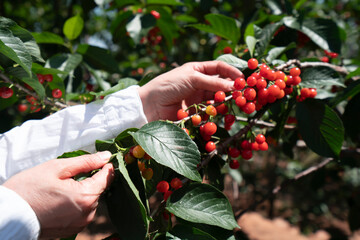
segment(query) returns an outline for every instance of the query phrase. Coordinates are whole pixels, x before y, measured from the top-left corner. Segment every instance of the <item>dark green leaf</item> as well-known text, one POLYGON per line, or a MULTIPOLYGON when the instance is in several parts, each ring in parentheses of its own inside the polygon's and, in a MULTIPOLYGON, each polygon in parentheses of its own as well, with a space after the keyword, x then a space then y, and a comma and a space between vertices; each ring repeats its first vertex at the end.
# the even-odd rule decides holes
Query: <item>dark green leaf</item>
POLYGON ((57 157, 58 159, 63 158, 70 158, 84 155, 89 154, 91 153, 82 150, 78 150, 76 151, 63 153, 62 155, 57 157))
POLYGON ((235 44, 239 41, 240 35, 240 31, 239 27, 237 27, 235 19, 219 14, 215 14, 211 13, 206 15, 205 18, 209 23, 209 25, 205 24, 191 24, 188 26, 194 27, 202 31, 215 34, 226 39, 230 40, 235 44))
POLYGON ((360 110, 359 112, 360 106, 360 94, 358 94, 352 98, 347 104, 345 108, 345 111, 343 115, 343 119, 346 132, 346 133, 352 140, 354 142, 359 144, 360 142, 360 123, 359 125, 360 119, 360 110))
POLYGON ((1 53, 12 60, 18 64, 31 76, 31 72, 32 58, 25 45, 18 37, 13 36, 12 32, 10 30, 6 29, 0 28, 0 53, 1 53))
POLYGON ((175 19, 178 21, 180 21, 188 23, 193 23, 197 22, 197 19, 194 17, 188 15, 182 14, 175 16, 175 19))
POLYGON ((178 32, 178 28, 176 23, 174 20, 172 15, 167 10, 162 7, 162 8, 155 9, 159 12, 161 16, 161 18, 157 20, 157 25, 159 28, 166 41, 168 47, 171 48, 173 44, 174 39, 178 37, 179 36, 178 32))
POLYGON ((139 1, 137 0, 116 0, 116 6, 120 8, 121 8, 128 5, 139 3, 139 1))
POLYGON ((187 222, 187 221, 178 218, 180 223, 184 225, 189 225, 187 226, 193 227, 207 233, 207 234, 211 235, 214 239, 219 240, 235 240, 233 231, 231 230, 227 230, 223 228, 215 226, 204 224, 187 222))
POLYGON ((34 89, 35 91, 38 95, 40 99, 44 99, 46 94, 45 95, 45 90, 43 86, 39 81, 36 76, 33 76, 33 78, 28 78, 28 77, 20 79, 34 89))
POLYGON ((216 60, 225 62, 233 66, 242 70, 246 69, 248 66, 247 61, 241 59, 234 56, 230 54, 226 54, 219 56, 216 60))
POLYGON ((337 25, 334 21, 330 19, 314 18, 304 20, 301 24, 297 18, 291 17, 284 17, 284 23, 287 27, 295 29, 302 32, 306 35, 316 44, 323 49, 326 50, 339 53, 341 48, 341 42, 340 33, 339 29, 337 25))
POLYGON ((84 26, 84 22, 80 15, 75 15, 77 16, 72 17, 67 20, 66 21, 63 27, 63 32, 66 37, 70 40, 73 40, 77 38, 81 33, 84 26))
POLYGON ((95 46, 91 46, 86 44, 80 44, 77 49, 78 53, 82 54, 84 61, 85 61, 91 66, 96 69, 99 69, 107 71, 111 73, 118 72, 119 72, 119 69, 118 64, 114 57, 111 55, 109 50, 101 48, 95 46))
POLYGON ((99 151, 109 151, 114 154, 114 152, 115 154, 118 150, 115 144, 114 140, 96 140, 95 145, 96 150, 99 151))
POLYGON ((82 55, 78 54, 58 54, 54 56, 47 60, 45 67, 48 68, 55 68, 61 71, 65 72, 65 74, 60 74, 60 78, 64 79, 68 76, 71 71, 75 70, 76 67, 81 63, 82 59, 82 55))
POLYGON ((134 145, 134 142, 132 136, 128 133, 131 132, 135 132, 139 130, 136 128, 130 128, 125 130, 121 133, 115 138, 115 141, 120 147, 127 148, 134 145))
POLYGON ((156 74, 153 72, 149 72, 151 73, 146 74, 138 83, 139 86, 143 86, 144 85, 150 81, 154 78, 155 78, 156 74))
POLYGON ((157 183, 164 179, 163 176, 164 168, 165 167, 160 164, 159 164, 155 161, 151 159, 148 163, 148 166, 146 167, 149 167, 153 169, 153 177, 149 180, 147 180, 145 185, 146 191, 146 196, 149 198, 153 195, 156 190, 157 183))
POLYGON ((354 81, 342 91, 337 94, 334 98, 330 100, 329 105, 332 107, 334 107, 341 102, 352 98, 356 95, 360 93, 360 81, 354 81))
POLYGON ((32 66, 32 70, 34 73, 43 74, 53 74, 51 75, 58 74, 66 74, 66 72, 53 68, 46 68, 39 64, 35 63, 33 63, 32 66))
POLYGON ((348 79, 356 76, 360 76, 360 68, 357 68, 356 70, 349 73, 346 77, 346 79, 348 79))
POLYGON ((296 115, 298 122, 299 131, 303 139, 309 148, 319 155, 326 157, 338 157, 341 149, 344 138, 344 129, 342 121, 334 111, 320 100, 312 99, 308 99, 297 104, 296 115))
POLYGON ((197 165, 200 161, 200 154, 195 143, 191 139, 182 129, 171 123, 159 121, 146 124, 135 133, 130 133, 134 138, 142 147, 148 155, 150 155, 153 159, 159 163, 172 169, 176 172, 194 181, 202 181, 201 177, 197 170, 197 165))
POLYGON ((268 62, 271 62, 283 54, 287 51, 296 47, 296 45, 294 42, 285 47, 275 47, 271 49, 268 53, 268 57, 267 55, 266 60, 268 62))
POLYGON ((149 221, 147 216, 146 209, 141 200, 138 191, 130 178, 122 159, 122 153, 118 157, 119 169, 116 173, 116 177, 109 190, 106 196, 106 202, 110 218, 119 233, 121 239, 126 240, 141 239, 145 239, 146 233, 147 235, 149 221))
POLYGON ((185 186, 175 191, 170 197, 167 202, 166 209, 177 216, 183 219, 191 222, 208 224, 221 227, 225 229, 231 230, 235 228, 239 228, 233 214, 231 206, 228 200, 224 194, 211 185, 198 183, 194 183, 187 186, 185 186))
POLYGON ((334 70, 331 68, 321 66, 319 67, 314 67, 303 69, 301 75, 302 83, 301 81, 300 86, 304 87, 315 88, 320 88, 324 86, 334 86, 332 85, 340 86, 344 87, 344 85, 340 80, 339 74, 334 70))
POLYGON ((32 34, 35 40, 38 44, 56 44, 63 45, 64 43, 64 42, 63 38, 58 35, 51 32, 43 32, 39 33, 37 32, 33 32, 32 34))
POLYGON ((270 24, 265 26, 262 30, 263 31, 259 32, 255 31, 255 38, 258 40, 256 46, 255 52, 257 57, 261 56, 264 54, 265 54, 267 48, 270 42, 273 38, 275 33, 282 24, 281 22, 277 22, 277 23, 270 24))
POLYGON ((171 231, 166 233, 166 240, 217 240, 214 238, 209 234, 201 230, 191 226, 187 225, 177 224, 171 231))

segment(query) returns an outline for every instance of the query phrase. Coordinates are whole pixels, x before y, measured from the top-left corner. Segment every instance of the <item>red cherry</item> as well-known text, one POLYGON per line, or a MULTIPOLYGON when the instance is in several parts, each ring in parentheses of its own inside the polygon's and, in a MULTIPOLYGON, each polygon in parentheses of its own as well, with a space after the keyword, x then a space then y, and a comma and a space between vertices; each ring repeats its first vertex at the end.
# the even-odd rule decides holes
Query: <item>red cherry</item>
POLYGON ((231 54, 233 51, 231 47, 227 46, 223 49, 224 54, 231 54))
POLYGON ((293 88, 291 87, 286 87, 284 90, 286 95, 288 95, 292 93, 293 92, 293 88))
POLYGON ((222 102, 224 101, 226 96, 225 92, 221 91, 217 91, 215 94, 214 99, 215 102, 222 102))
POLYGON ((276 72, 274 70, 270 70, 269 72, 268 70, 267 77, 266 78, 271 81, 277 80, 276 79, 276 72))
POLYGON ((252 87, 256 85, 257 83, 257 79, 253 76, 249 76, 247 79, 247 85, 250 87, 252 87))
POLYGON ((242 96, 238 97, 237 97, 235 101, 236 105, 241 108, 241 107, 245 106, 246 102, 246 98, 242 96))
POLYGON ((259 149, 259 144, 256 142, 252 142, 251 145, 251 150, 256 151, 260 150, 259 149))
POLYGON ((292 85, 296 86, 297 85, 301 83, 301 78, 299 76, 295 76, 294 78, 293 76, 293 80, 292 85))
POLYGON ((60 89, 56 88, 57 89, 53 89, 52 92, 52 96, 55 98, 61 98, 62 96, 62 91, 60 89))
POLYGON ((206 135, 211 136, 216 133, 217 129, 217 125, 215 123, 211 122, 206 122, 208 123, 204 124, 204 128, 203 130, 206 135))
POLYGON ((223 102, 222 104, 221 104, 216 107, 215 107, 218 114, 222 114, 223 115, 227 114, 228 110, 227 104, 226 106, 223 102))
POLYGON ((268 143, 266 142, 261 143, 263 144, 259 144, 259 149, 263 151, 269 150, 268 149, 268 143))
POLYGON ((194 115, 191 117, 192 123, 194 126, 198 126, 201 122, 201 120, 202 120, 200 115, 196 114, 197 115, 194 115))
POLYGON ((232 124, 234 123, 236 118, 235 116, 231 114, 228 114, 224 116, 224 122, 227 124, 232 124))
POLYGON ((257 68, 258 66, 258 60, 254 58, 252 58, 248 60, 248 68, 253 70, 257 68))
POLYGON ((297 76, 298 76, 302 73, 301 72, 300 68, 296 67, 295 67, 291 69, 290 70, 290 75, 294 77, 297 76))
POLYGON ((275 72, 276 78, 277 79, 279 79, 284 80, 285 76, 285 73, 281 71, 277 71, 275 72))
POLYGON ((240 165, 239 161, 234 159, 235 160, 231 160, 229 163, 229 167, 232 169, 238 169, 240 165))
POLYGON ((241 90, 246 86, 246 82, 244 78, 236 78, 234 82, 234 88, 237 90, 241 90))
POLYGON ((265 79, 261 78, 259 80, 258 78, 256 85, 257 89, 260 89, 268 87, 267 86, 267 81, 265 79))
POLYGON ((309 91, 310 89, 309 98, 315 98, 315 97, 317 94, 317 92, 315 88, 310 88, 309 91))
POLYGON ((184 118, 188 117, 188 113, 184 110, 183 109, 179 109, 177 112, 177 119, 180 120, 184 119, 184 118))
POLYGON ((250 75, 256 78, 256 79, 260 79, 261 77, 260 73, 256 72, 255 72, 250 75))
POLYGON ((48 82, 52 82, 53 80, 53 75, 49 74, 45 74, 47 75, 43 75, 44 80, 48 82))
POLYGON ((166 202, 170 196, 173 192, 170 190, 164 193, 164 201, 166 202))
POLYGON ((232 158, 236 158, 241 155, 239 154, 241 153, 240 150, 235 147, 233 148, 229 147, 228 152, 228 153, 232 158))
POLYGON ((257 93, 258 97, 258 99, 267 99, 267 98, 269 94, 269 90, 265 88, 260 88, 262 89, 259 89, 257 93))
POLYGON ((19 104, 17 107, 18 111, 21 112, 25 112, 28 108, 29 107, 25 104, 19 104))
POLYGON ((214 142, 210 141, 208 141, 205 146, 205 149, 207 152, 211 152, 215 150, 216 148, 216 144, 214 142))
POLYGON ((170 186, 176 190, 182 187, 182 181, 178 178, 173 178, 170 183, 170 186))
POLYGON ((255 104, 252 102, 247 102, 242 108, 242 109, 246 114, 250 114, 254 112, 255 110, 255 104))
POLYGON ((14 90, 8 87, 1 87, 0 90, 0 97, 6 99, 12 97, 14 92, 12 91, 14 90))
POLYGON ((273 84, 275 85, 271 85, 268 89, 269 93, 270 96, 277 97, 280 93, 280 89, 277 85, 273 84))
POLYGON ((323 62, 328 63, 329 62, 329 58, 325 56, 323 58, 322 56, 320 60, 323 62))
POLYGON ((36 74, 38 79, 41 84, 43 84, 45 81, 44 75, 40 74, 36 74))
POLYGON ((168 191, 169 189, 169 184, 168 182, 163 180, 164 181, 160 181, 157 185, 156 188, 158 192, 164 193, 168 191))
POLYGON ((263 134, 259 134, 255 137, 255 141, 259 144, 261 144, 266 141, 266 139, 264 135, 263 134))
POLYGON ((285 95, 285 91, 284 90, 280 90, 280 94, 276 97, 279 99, 283 98, 285 95))
POLYGON ((336 53, 332 52, 331 54, 330 52, 330 57, 333 58, 337 58, 338 57, 338 53, 336 53))
POLYGON ((151 10, 150 13, 153 17, 154 16, 155 19, 160 19, 161 16, 160 13, 154 10, 151 10))
POLYGON ((235 99, 240 96, 242 96, 242 92, 237 90, 235 90, 232 94, 232 98, 235 99))
POLYGON ((240 147, 241 145, 241 149, 246 150, 250 150, 251 148, 251 144, 248 140, 244 140, 242 141, 240 147))
POLYGON ((277 79, 275 82, 275 83, 281 90, 285 88, 286 87, 286 83, 282 80, 281 79, 277 79))
POLYGON ((243 150, 241 153, 242 158, 246 160, 247 160, 251 159, 253 154, 252 155, 252 150, 243 150))
POLYGON ((302 98, 308 98, 310 94, 310 90, 307 88, 302 88, 300 92, 302 98))
POLYGON ((289 75, 287 76, 286 76, 284 80, 287 86, 288 85, 289 86, 293 84, 293 76, 289 75))
POLYGON ((249 101, 251 101, 255 99, 256 97, 256 93, 255 89, 251 88, 246 88, 244 91, 244 97, 249 101))

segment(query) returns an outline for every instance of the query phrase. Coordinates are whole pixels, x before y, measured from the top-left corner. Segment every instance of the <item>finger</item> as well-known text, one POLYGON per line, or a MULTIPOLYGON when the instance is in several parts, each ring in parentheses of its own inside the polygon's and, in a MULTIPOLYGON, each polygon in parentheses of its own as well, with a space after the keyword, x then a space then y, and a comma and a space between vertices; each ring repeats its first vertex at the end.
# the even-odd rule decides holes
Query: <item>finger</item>
POLYGON ((109 162, 111 155, 112 154, 108 151, 103 151, 105 152, 98 152, 94 154, 83 155, 81 156, 65 159, 61 159, 60 179, 61 178, 70 178, 80 173, 86 173, 96 169, 102 168, 105 164, 109 162))
POLYGON ((91 190, 92 193, 99 195, 109 186, 114 179, 114 168, 112 164, 108 162, 101 170, 95 174, 90 178, 88 178, 80 182, 82 184, 86 187, 91 190))
POLYGON ((218 75, 223 78, 230 78, 234 80, 239 77, 244 77, 243 73, 238 69, 224 62, 220 61, 209 61, 205 62, 200 62, 195 64, 197 65, 194 65, 195 69, 202 73, 209 75, 218 75))
POLYGON ((197 72, 192 76, 196 79, 192 83, 195 88, 199 90, 205 90, 213 92, 220 91, 228 92, 234 90, 234 82, 229 80, 225 79, 215 76, 211 76, 198 72, 197 72))

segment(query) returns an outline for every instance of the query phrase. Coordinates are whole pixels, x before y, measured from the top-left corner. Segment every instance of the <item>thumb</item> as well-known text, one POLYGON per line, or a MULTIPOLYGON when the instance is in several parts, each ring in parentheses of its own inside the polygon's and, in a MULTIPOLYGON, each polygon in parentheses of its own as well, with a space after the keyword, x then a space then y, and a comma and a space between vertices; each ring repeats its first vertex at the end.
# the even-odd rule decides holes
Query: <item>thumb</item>
POLYGON ((94 154, 83 155, 81 156, 70 158, 64 159, 60 159, 62 160, 61 165, 60 178, 70 178, 80 173, 86 173, 96 169, 102 168, 105 164, 109 162, 111 155, 112 154, 108 151, 103 151, 105 152, 98 152, 94 154))
POLYGON ((100 195, 106 188, 110 185, 114 178, 114 169, 113 164, 109 163, 108 162, 101 170, 95 174, 90 178, 87 178, 79 183, 86 185, 90 185, 87 187, 90 187, 91 191, 100 195))

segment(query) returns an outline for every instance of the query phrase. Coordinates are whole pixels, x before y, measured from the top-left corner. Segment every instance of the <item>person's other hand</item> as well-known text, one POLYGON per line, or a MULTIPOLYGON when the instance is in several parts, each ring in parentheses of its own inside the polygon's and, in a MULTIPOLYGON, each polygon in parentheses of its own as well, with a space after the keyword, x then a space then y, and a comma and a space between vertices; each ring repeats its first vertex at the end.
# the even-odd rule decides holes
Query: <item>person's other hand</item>
POLYGON ((95 214, 99 198, 101 194, 109 185, 113 179, 114 173, 113 165, 108 162, 112 154, 106 151, 94 154, 64 159, 54 159, 20 173, 12 177, 2 185, 19 194, 22 198, 26 200, 33 209, 37 216, 40 223, 41 229, 40 238, 46 238, 65 237, 80 232, 85 226, 91 222, 95 214), (80 173, 86 173, 99 168, 103 168, 91 177, 79 182, 71 178, 80 173))
POLYGON ((214 92, 221 90, 227 92, 234 90, 233 81, 238 77, 244 77, 243 73, 238 69, 220 61, 209 61, 207 62, 195 62, 187 63, 164 74, 160 75, 145 85, 139 88, 138 90, 144 109, 145 114, 149 122, 160 119, 167 120, 176 120, 176 113, 178 109, 182 108, 184 109, 193 104, 214 98, 214 92))

